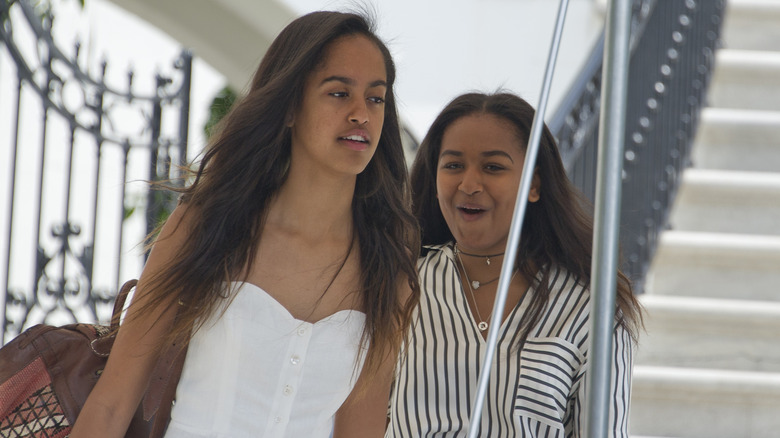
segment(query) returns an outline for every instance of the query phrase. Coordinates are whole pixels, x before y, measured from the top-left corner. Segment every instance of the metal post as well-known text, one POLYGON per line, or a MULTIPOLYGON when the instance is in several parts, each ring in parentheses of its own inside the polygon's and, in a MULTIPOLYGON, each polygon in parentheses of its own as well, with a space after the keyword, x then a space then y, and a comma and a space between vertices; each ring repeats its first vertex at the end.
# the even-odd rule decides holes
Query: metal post
POLYGON ((468 434, 468 438, 477 438, 480 427, 480 421, 497 342, 506 300, 514 266, 530 189, 544 123, 544 116, 549 96, 551 83, 560 42, 568 4, 568 0, 561 0, 558 13, 540 95, 540 102, 535 113, 529 137, 519 190, 517 196, 512 222, 510 227, 504 261, 502 267, 492 314, 492 319, 495 323, 490 325, 488 333, 487 346, 478 382, 477 392, 472 408, 468 434))
MULTIPOLYGON (((188 141, 189 119, 190 100, 192 69, 192 61, 193 57, 192 52, 188 50, 184 50, 177 64, 182 71, 183 81, 179 92, 180 98, 179 141, 179 159, 177 164, 182 166, 188 164, 188 141)), ((179 185, 180 169, 176 169, 175 174, 175 178, 179 185)), ((183 180, 180 184, 184 184, 183 180)))
MULTIPOLYGON (((167 83, 166 79, 158 74, 156 78, 156 96, 152 101, 152 114, 150 122, 150 141, 149 182, 156 182, 160 180, 159 161, 160 142, 162 118, 162 101, 160 97, 163 93, 163 88, 167 83)), ((163 208, 161 201, 159 201, 161 192, 155 187, 149 187, 147 192, 146 213, 146 236, 150 235, 159 223, 160 213, 163 208)))
POLYGON ((609 0, 606 21, 605 50, 602 74, 602 85, 598 149, 598 167, 596 185, 594 220, 593 257, 591 272, 591 295, 589 367, 586 379, 587 389, 586 417, 585 422, 587 438, 602 438, 608 436, 612 349, 615 312, 623 157, 631 17, 631 0, 609 0))

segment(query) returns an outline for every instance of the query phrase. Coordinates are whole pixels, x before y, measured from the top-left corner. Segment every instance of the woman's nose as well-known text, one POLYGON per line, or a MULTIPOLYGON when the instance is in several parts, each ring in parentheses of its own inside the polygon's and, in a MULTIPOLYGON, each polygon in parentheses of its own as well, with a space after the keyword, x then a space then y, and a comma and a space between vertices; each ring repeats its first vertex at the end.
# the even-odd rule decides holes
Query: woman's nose
POLYGON ((369 117, 367 105, 365 101, 361 99, 356 99, 356 102, 353 106, 350 112, 349 117, 349 121, 356 124, 361 125, 368 123, 369 117))
POLYGON ((472 168, 466 168, 462 175, 463 177, 458 188, 459 190, 468 195, 473 195, 478 193, 482 191, 482 180, 480 172, 476 169, 472 168))

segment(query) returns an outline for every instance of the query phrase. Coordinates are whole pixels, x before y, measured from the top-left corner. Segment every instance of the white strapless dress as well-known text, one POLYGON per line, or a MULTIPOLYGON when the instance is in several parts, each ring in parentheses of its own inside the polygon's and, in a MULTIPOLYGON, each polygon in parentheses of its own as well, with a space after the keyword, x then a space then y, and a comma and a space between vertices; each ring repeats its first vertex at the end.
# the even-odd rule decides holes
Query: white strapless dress
POLYGON ((195 334, 190 344, 179 384, 166 438, 202 437, 226 438, 259 437, 330 437, 335 414, 353 388, 365 356, 365 350, 359 347, 366 315, 354 310, 340 311, 314 324, 295 319, 282 305, 260 288, 250 283, 233 283, 235 298, 222 316, 217 315, 195 334))

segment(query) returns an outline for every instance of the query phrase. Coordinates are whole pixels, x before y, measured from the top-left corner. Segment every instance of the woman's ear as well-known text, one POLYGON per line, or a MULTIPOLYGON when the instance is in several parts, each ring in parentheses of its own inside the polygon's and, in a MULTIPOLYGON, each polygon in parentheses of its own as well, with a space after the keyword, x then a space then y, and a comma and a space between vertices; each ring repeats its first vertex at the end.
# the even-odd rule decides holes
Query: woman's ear
POLYGON ((292 111, 288 112, 285 118, 285 126, 288 128, 292 128, 294 124, 295 119, 294 115, 292 111))
POLYGON ((541 180, 539 176, 537 171, 535 171, 532 179, 532 183, 531 187, 529 191, 528 200, 530 202, 537 202, 540 198, 540 192, 541 180))

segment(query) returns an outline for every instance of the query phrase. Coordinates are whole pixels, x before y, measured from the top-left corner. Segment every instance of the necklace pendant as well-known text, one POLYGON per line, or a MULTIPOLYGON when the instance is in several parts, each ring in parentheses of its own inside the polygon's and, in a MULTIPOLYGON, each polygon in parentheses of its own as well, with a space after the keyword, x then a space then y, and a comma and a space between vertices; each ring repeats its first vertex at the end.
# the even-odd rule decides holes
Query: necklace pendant
POLYGON ((488 265, 492 264, 491 263, 489 255, 487 258, 486 256, 486 264, 488 265))
POLYGON ((478 323, 478 327, 480 331, 484 332, 488 327, 488 323, 484 321, 482 321, 478 323))
POLYGON ((472 287, 476 290, 480 288, 481 285, 479 281, 475 280, 471 282, 472 287))

